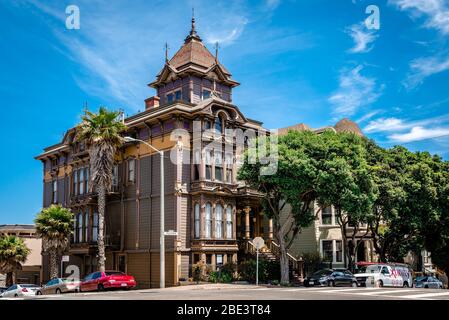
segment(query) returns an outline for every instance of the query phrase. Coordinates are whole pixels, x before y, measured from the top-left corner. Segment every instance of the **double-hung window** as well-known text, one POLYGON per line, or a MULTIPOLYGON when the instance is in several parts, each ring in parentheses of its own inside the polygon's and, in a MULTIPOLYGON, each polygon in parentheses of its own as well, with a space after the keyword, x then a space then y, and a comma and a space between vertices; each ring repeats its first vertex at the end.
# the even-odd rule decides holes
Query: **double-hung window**
POLYGON ((332 225, 332 208, 329 206, 322 208, 321 215, 322 225, 332 225))
POLYGON ((226 211, 226 238, 228 239, 232 239, 233 237, 233 229, 232 212, 232 208, 231 206, 227 206, 226 211))
POLYGON ((135 181, 135 159, 129 159, 128 162, 128 182, 130 182, 134 183, 135 181))
POLYGON ((197 202, 194 207, 194 237, 198 239, 199 237, 200 239, 200 206, 197 202))
POLYGON ((180 101, 182 97, 182 95, 181 90, 178 90, 174 92, 175 99, 176 101, 180 101))
POLYGON ((58 182, 57 180, 53 180, 52 185, 52 203, 56 204, 58 201, 58 182))
POLYGON ((73 173, 73 193, 75 196, 78 195, 78 170, 74 170, 73 173))
POLYGON ((322 250, 323 260, 327 262, 333 262, 333 240, 323 240, 322 243, 322 250))
POLYGON ((214 159, 215 161, 215 180, 220 181, 224 180, 223 179, 223 168, 222 157, 222 153, 216 150, 214 159))
POLYGON ((81 168, 79 171, 79 194, 82 195, 84 194, 84 168, 81 168))
POLYGON ((335 245, 336 243, 336 262, 343 262, 343 249, 342 240, 336 240, 335 245))
POLYGON ((211 180, 212 178, 212 151, 208 150, 206 150, 205 173, 205 179, 207 180, 211 180))
POLYGON ((88 235, 89 217, 89 210, 90 209, 86 208, 84 214, 84 241, 87 242, 88 240, 88 235))
POLYGON ((218 203, 215 207, 215 238, 218 239, 222 239, 223 237, 223 207, 219 204, 218 203))
POLYGON ((232 183, 233 177, 233 156, 231 153, 227 153, 225 157, 226 173, 226 182, 228 183, 232 183))
POLYGON ((211 213, 212 209, 210 202, 206 204, 205 221, 205 236, 206 238, 210 238, 211 237, 212 221, 212 215, 211 217, 212 211, 211 213))
POLYGON ((112 185, 113 187, 117 187, 119 183, 119 178, 118 165, 114 165, 113 167, 112 174, 112 185))
POLYGON ((98 232, 99 220, 98 213, 94 212, 92 218, 92 241, 96 242, 98 239, 98 232))
POLYGON ((203 90, 202 93, 202 100, 206 100, 206 99, 210 98, 211 94, 211 91, 207 90, 203 90))
POLYGON ((84 228, 83 219, 83 213, 79 213, 78 216, 78 240, 79 242, 83 242, 83 226, 84 228))

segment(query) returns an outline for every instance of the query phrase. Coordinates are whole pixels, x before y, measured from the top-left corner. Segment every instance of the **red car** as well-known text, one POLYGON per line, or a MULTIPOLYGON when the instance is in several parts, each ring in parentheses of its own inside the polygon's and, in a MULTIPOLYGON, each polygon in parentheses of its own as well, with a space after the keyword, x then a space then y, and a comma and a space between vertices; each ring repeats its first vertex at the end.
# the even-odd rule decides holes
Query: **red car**
POLYGON ((84 278, 80 285, 80 291, 84 292, 89 291, 102 291, 108 289, 120 288, 125 289, 130 289, 136 287, 136 282, 133 276, 126 275, 125 273, 118 271, 106 271, 104 272, 95 272, 90 274, 84 278))

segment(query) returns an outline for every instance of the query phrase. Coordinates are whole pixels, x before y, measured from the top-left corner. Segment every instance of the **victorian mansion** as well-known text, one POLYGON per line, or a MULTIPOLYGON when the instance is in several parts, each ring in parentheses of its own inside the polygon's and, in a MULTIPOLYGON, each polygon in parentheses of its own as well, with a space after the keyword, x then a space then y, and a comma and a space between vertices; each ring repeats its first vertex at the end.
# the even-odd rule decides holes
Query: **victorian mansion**
MULTIPOLYGON (((212 268, 240 260, 240 253, 248 253, 250 245, 249 240, 259 235, 269 242, 273 235, 271 221, 264 217, 260 204, 260 194, 249 189, 237 180, 237 165, 235 159, 240 151, 225 138, 224 133, 228 128, 263 132, 262 123, 248 118, 233 104, 232 90, 240 84, 231 77, 230 72, 219 62, 217 54, 210 53, 195 30, 195 22, 192 18, 192 27, 182 46, 171 59, 167 58, 164 66, 150 86, 156 90, 156 96, 146 99, 144 111, 124 119, 129 136, 146 141, 158 149, 166 151, 165 168, 165 230, 175 230, 178 235, 165 237, 166 285, 171 286, 192 276, 192 265, 202 261, 212 268), (222 145, 201 158, 198 163, 191 161, 171 161, 169 155, 172 150, 181 153, 180 157, 192 159, 196 155, 191 151, 194 144, 208 145, 213 141, 222 145), (174 131, 180 129, 193 133, 194 125, 200 124, 203 130, 215 129, 218 135, 200 135, 200 141, 195 141, 194 133, 182 144, 182 150, 177 149, 177 141, 171 137, 174 131)), ((106 268, 122 271, 133 275, 141 288, 155 287, 159 286, 160 192, 160 156, 145 145, 137 141, 124 144, 117 154, 113 175, 113 190, 108 194, 105 222, 106 256, 106 268)), ((75 214, 75 229, 68 252, 71 261, 64 263, 79 266, 81 278, 97 269, 97 246, 98 228, 97 199, 95 193, 89 193, 89 156, 84 144, 74 141, 76 127, 68 130, 60 143, 46 148, 37 158, 43 163, 44 186, 43 207, 56 203, 72 209, 75 214)), ((48 259, 44 256, 43 281, 49 279, 48 259)))

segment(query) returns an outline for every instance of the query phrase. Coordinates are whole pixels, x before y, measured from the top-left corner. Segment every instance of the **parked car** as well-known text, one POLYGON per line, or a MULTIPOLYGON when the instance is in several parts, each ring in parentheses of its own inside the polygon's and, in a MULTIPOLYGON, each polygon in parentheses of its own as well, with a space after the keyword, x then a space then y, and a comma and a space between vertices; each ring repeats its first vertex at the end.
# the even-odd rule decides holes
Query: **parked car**
POLYGON ((15 297, 32 296, 36 295, 37 290, 41 289, 38 285, 32 284, 14 284, 5 290, 1 295, 1 297, 7 298, 11 297, 15 297))
POLYGON ((304 281, 304 286, 308 287, 315 286, 348 286, 357 287, 357 280, 351 272, 347 270, 337 269, 324 269, 316 272, 309 277, 306 277, 304 281))
POLYGON ((409 287, 413 286, 412 275, 412 271, 407 265, 403 264, 394 263, 388 264, 381 263, 377 264, 368 265, 363 273, 354 274, 360 286, 365 286, 382 287, 386 286, 395 287, 409 287))
POLYGON ((125 273, 118 271, 108 271, 104 272, 95 272, 90 274, 84 278, 80 285, 80 292, 93 291, 102 291, 108 289, 130 289, 136 287, 137 284, 133 276, 127 275, 125 273))
POLYGON ((74 281, 73 279, 61 278, 56 278, 51 280, 41 288, 40 289, 36 291, 36 295, 57 294, 59 294, 71 292, 75 292, 79 291, 79 285, 80 285, 79 281, 74 281))
POLYGON ((442 289, 443 287, 443 283, 439 280, 436 278, 432 276, 421 276, 416 278, 414 283, 415 287, 420 288, 433 288, 442 289))

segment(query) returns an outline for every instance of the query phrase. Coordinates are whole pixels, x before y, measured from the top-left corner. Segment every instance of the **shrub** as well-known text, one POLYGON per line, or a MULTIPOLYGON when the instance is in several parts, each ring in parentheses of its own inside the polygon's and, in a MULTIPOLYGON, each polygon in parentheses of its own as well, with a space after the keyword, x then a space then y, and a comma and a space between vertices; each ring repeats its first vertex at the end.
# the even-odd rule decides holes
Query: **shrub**
MULTIPOLYGON (((278 262, 274 260, 273 261, 261 258, 263 259, 259 259, 259 281, 264 282, 276 280, 280 280, 280 266, 278 262)), ((251 282, 255 282, 256 278, 256 259, 249 259, 244 261, 240 265, 240 272, 244 280, 251 282)))

